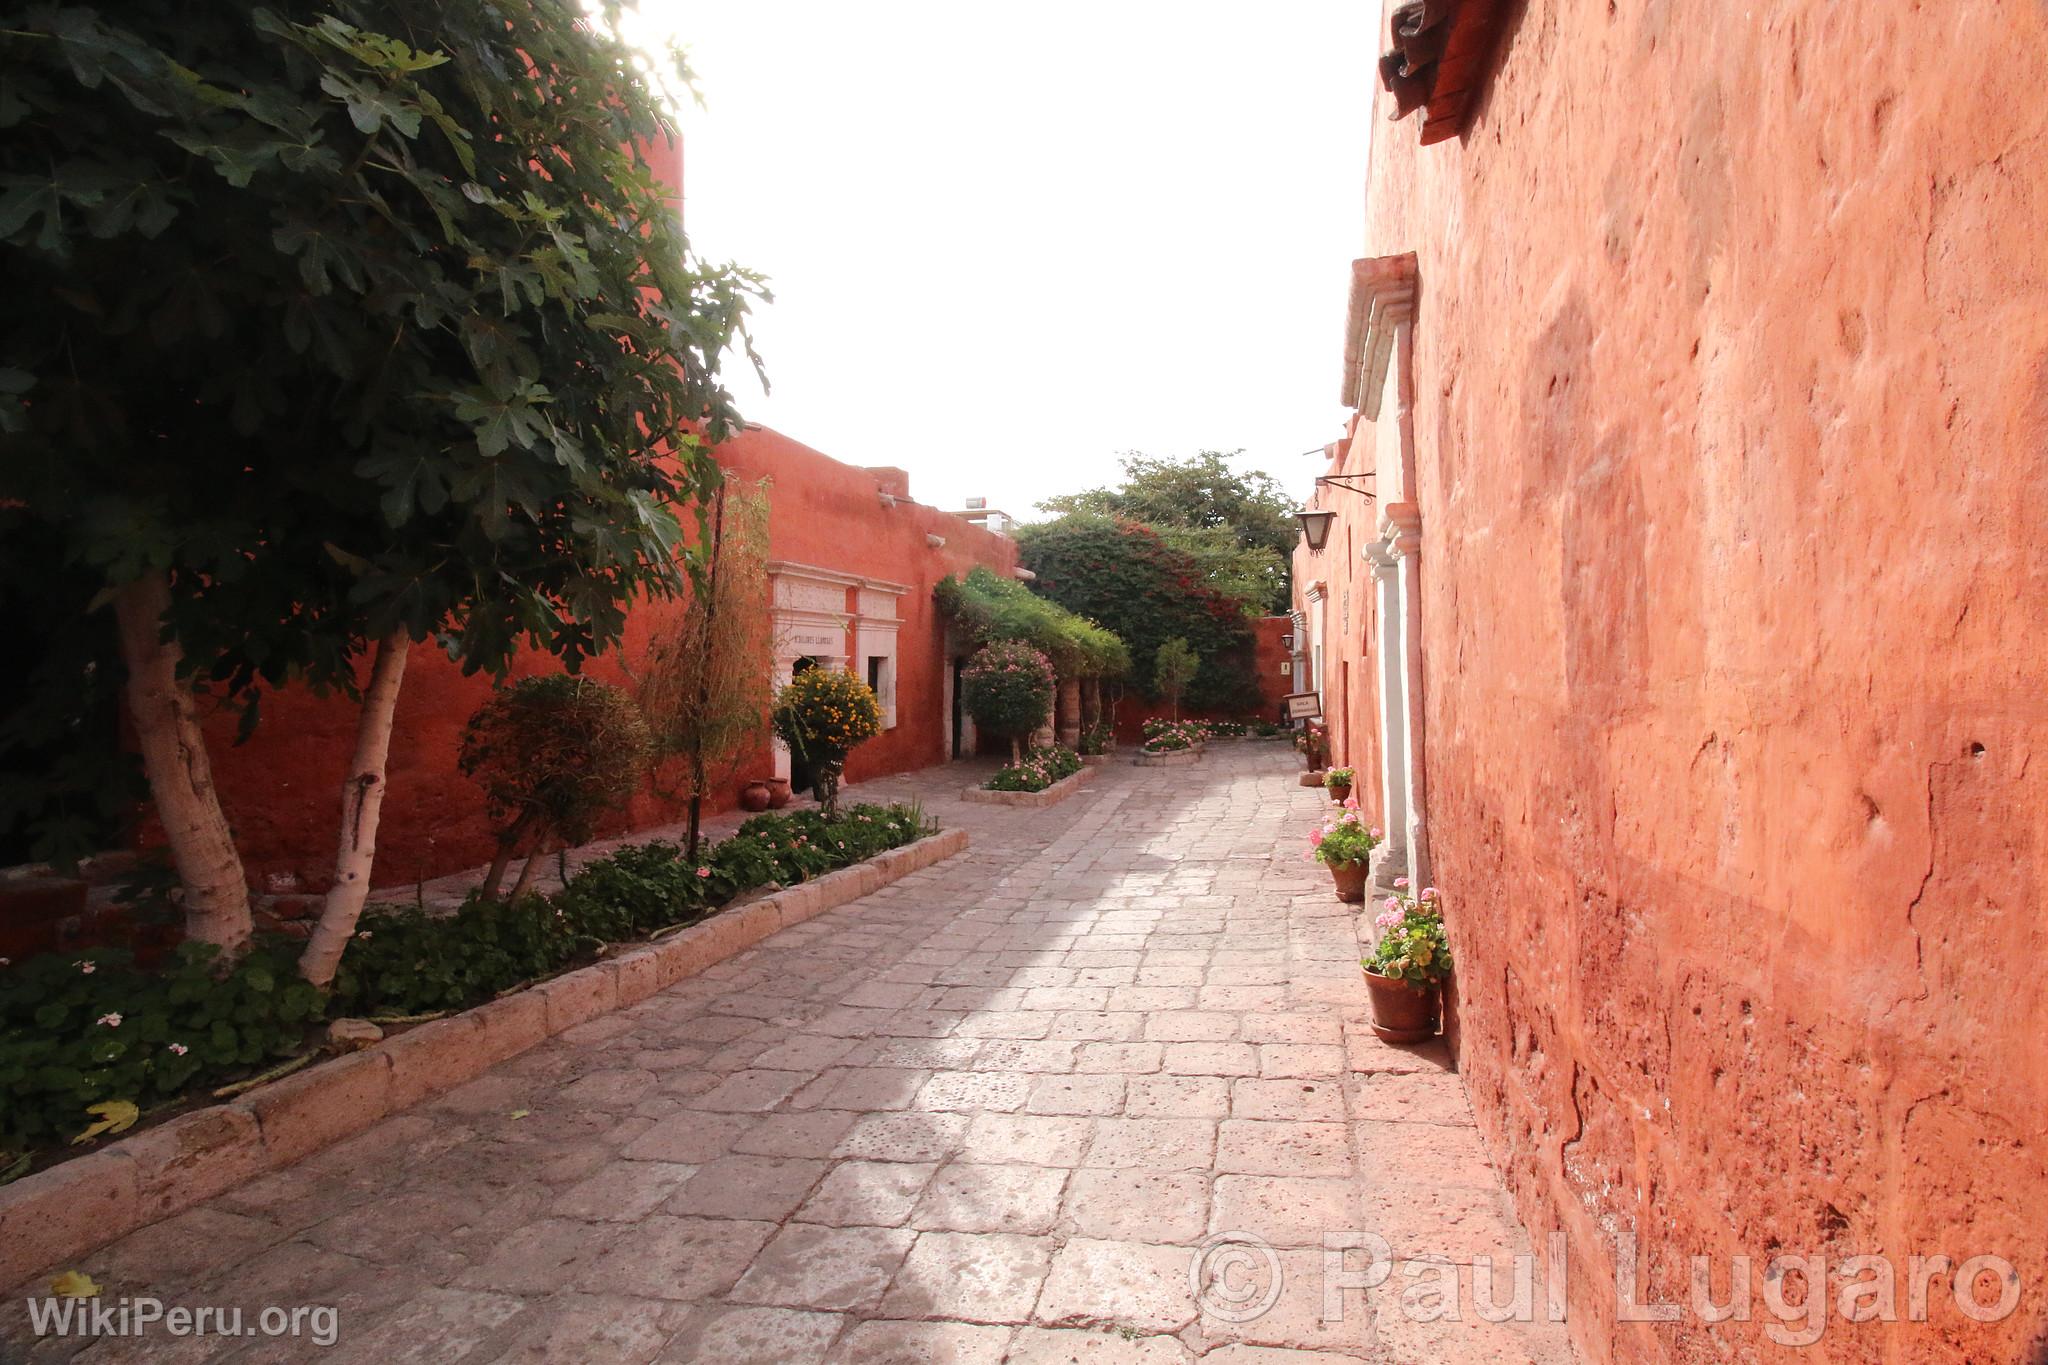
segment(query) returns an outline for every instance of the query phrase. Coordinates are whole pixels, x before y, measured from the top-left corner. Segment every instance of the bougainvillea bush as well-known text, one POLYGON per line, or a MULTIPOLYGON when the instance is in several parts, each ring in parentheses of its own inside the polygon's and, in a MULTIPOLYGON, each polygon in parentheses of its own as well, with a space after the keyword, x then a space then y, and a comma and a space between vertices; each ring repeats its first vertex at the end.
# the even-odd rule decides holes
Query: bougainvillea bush
POLYGON ((882 733, 881 711, 874 693, 865 682, 846 672, 814 667, 796 675, 778 694, 772 718, 775 733, 814 774, 820 801, 828 815, 836 810, 837 792, 847 756, 854 747, 882 733))
POLYGON ((212 945, 184 944, 163 968, 144 970, 123 950, 93 949, 0 963, 0 1183, 28 1169, 32 1157, 60 1152, 97 1123, 93 1137, 110 1136, 157 1108, 176 1104, 310 1051, 326 1018, 408 1016, 470 1007, 597 957, 606 944, 628 942, 703 919, 740 894, 768 884, 793 885, 935 832, 920 807, 858 804, 832 818, 817 810, 757 815, 692 861, 676 842, 633 844, 584 866, 559 893, 508 901, 474 895, 452 916, 406 907, 370 907, 327 994, 297 977, 298 940, 264 936, 223 976, 212 945))
POLYGON ((1001 768, 984 786, 986 790, 1032 792, 1042 791, 1083 768, 1080 757, 1074 750, 1061 746, 1034 748, 1021 762, 1001 768))
MULTIPOLYGON (((1170 637, 1184 639, 1200 661, 1182 701, 1200 711, 1247 713, 1261 703, 1253 666, 1251 632, 1242 602, 1208 586, 1200 563, 1147 527, 1082 513, 1018 530, 1022 562, 1036 576, 1031 588, 1073 612, 1097 622, 1125 642, 1133 659, 1149 666, 1170 637)), ((1137 679, 1152 697, 1155 677, 1137 679)))
POLYGON ((1052 663, 1040 650, 1019 641, 997 641, 982 648, 970 660, 962 674, 962 703, 978 728, 1010 741, 1013 763, 1023 762, 1022 743, 1050 718, 1056 681, 1052 663))

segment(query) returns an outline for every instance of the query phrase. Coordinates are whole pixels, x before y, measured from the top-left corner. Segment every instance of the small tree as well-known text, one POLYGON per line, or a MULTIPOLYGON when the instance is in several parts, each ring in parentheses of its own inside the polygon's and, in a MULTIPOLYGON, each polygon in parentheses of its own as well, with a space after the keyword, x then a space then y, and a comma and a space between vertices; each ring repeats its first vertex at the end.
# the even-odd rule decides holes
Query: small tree
POLYGON ((1156 653, 1154 678, 1156 690, 1171 706, 1173 719, 1178 720, 1178 711, 1181 699, 1199 666, 1199 657, 1185 638, 1174 636, 1162 643, 1156 653))
POLYGON ((972 657, 962 675, 962 704, 979 728, 1009 740, 1013 763, 1022 761, 1022 741, 1044 724, 1050 714, 1057 679, 1051 661, 1042 652, 1017 640, 1002 640, 985 646, 972 657))
POLYGON ((528 887, 547 849, 590 839, 601 816, 626 805, 644 777, 653 749, 648 728, 632 698, 615 686, 566 674, 527 678, 495 692, 468 720, 458 757, 461 770, 482 784, 493 815, 500 823, 498 850, 481 890, 494 898, 510 861, 524 845, 531 851, 508 898, 516 900, 528 887))
POLYGON ((836 814, 836 801, 845 761, 852 748, 881 733, 881 713, 873 691, 862 680, 842 671, 814 667, 797 675, 778 695, 773 717, 775 733, 816 773, 814 792, 828 816, 836 814))
POLYGON ((681 771, 675 787, 689 799, 687 855, 694 860, 700 843, 702 800, 713 782, 729 779, 741 756, 763 731, 772 699, 769 671, 767 589, 768 505, 764 487, 733 487, 727 480, 712 501, 709 557, 703 581, 677 625, 655 637, 638 696, 653 735, 656 761, 674 760, 681 771))

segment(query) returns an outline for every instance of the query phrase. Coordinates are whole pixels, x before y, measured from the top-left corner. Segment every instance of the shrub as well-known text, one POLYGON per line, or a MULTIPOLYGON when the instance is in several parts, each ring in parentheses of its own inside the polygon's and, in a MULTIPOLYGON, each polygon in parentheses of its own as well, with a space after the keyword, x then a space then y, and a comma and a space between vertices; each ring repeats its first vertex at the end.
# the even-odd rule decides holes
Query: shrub
POLYGON ((839 782, 847 755, 853 747, 881 733, 881 713, 874 694, 864 681, 842 671, 814 667, 796 675, 778 694, 773 716, 774 731, 800 760, 811 766, 816 773, 826 814, 835 811, 839 782))
POLYGON ((1020 762, 1000 769, 983 787, 988 790, 1033 792, 1042 791, 1084 767, 1075 751, 1061 746, 1035 748, 1020 762))
POLYGON ((1078 740, 1078 752, 1083 755, 1100 755, 1109 753, 1114 743, 1114 734, 1111 726, 1105 722, 1099 722, 1083 728, 1078 740))
POLYGON ((1050 660, 1035 648, 1017 641, 997 641, 978 650, 962 673, 962 703, 978 727, 1011 742, 1013 762, 1022 762, 1021 743, 1045 723, 1051 712, 1056 680, 1050 660))
POLYGON ((1416 898, 1399 891, 1387 898, 1375 922, 1385 931, 1372 956, 1362 960, 1366 971, 1381 977, 1424 984, 1442 981, 1454 967, 1441 914, 1441 902, 1436 888, 1427 888, 1416 898))
POLYGON ((1198 723, 1153 719, 1145 722, 1142 750, 1153 753, 1180 751, 1198 747, 1205 738, 1205 728, 1198 723))
MULTIPOLYGON (((500 822, 499 851, 482 891, 493 896, 507 863, 523 844, 579 843, 591 838, 602 815, 625 805, 638 788, 652 756, 652 738, 635 702, 621 689, 593 680, 565 674, 526 678, 497 691, 472 715, 463 733, 458 758, 460 769, 483 786, 492 814, 500 822)), ((525 887, 524 873, 513 897, 525 887)))
MULTIPOLYGON (((158 971, 141 970, 126 951, 105 949, 43 954, 0 970, 0 1153, 72 1139, 94 1121, 87 1106, 120 1101, 145 1109, 238 1068, 250 1068, 298 1050, 309 1023, 322 1018, 327 1004, 317 989, 299 979, 294 965, 298 944, 271 939, 254 947, 224 976, 215 976, 215 946, 188 942, 158 971)), ((0 1172, 10 1163, 0 1154, 0 1172)))
POLYGON ((1326 788, 1333 789, 1341 787, 1348 788, 1354 785, 1354 770, 1349 767, 1328 768, 1324 776, 1324 784, 1326 788))

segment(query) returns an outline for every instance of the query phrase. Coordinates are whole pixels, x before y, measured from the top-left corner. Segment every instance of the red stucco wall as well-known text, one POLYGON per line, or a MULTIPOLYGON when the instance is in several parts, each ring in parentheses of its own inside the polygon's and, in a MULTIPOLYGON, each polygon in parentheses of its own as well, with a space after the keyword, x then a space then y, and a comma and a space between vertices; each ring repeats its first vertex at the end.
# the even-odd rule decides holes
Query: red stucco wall
MULTIPOLYGON (((897 727, 856 750, 847 766, 850 781, 944 761, 951 720, 944 707, 943 623, 937 617, 931 591, 938 579, 982 563, 1005 575, 1016 567, 1015 545, 937 509, 905 502, 886 507, 875 474, 836 461, 772 430, 745 430, 715 451, 721 464, 743 479, 770 479, 770 557, 908 585, 898 604, 897 727), (943 537, 944 547, 932 548, 927 535, 943 537)), ((294 689, 265 700, 262 724, 250 743, 234 747, 232 717, 221 716, 209 728, 215 774, 254 885, 323 889, 331 873, 341 780, 353 745, 354 706, 294 689)), ((461 728, 491 688, 488 678, 466 677, 431 645, 414 647, 397 712, 378 855, 376 883, 384 887, 466 868, 488 859, 493 844, 480 792, 454 765, 461 728)), ((588 665, 588 675, 616 683, 643 656, 652 634, 679 606, 663 602, 633 612, 622 657, 602 657, 588 665)), ((644 794, 615 829, 642 827, 675 818, 675 809, 644 794)), ((530 654, 515 665, 514 676, 555 670, 551 657, 530 654)), ((756 759, 742 766, 741 778, 771 771, 766 742, 756 759)), ((736 790, 711 803, 714 810, 732 807, 736 790)))
POLYGON ((1499 68, 1464 138, 1424 149, 1377 104, 1364 254, 1418 253, 1415 440, 1423 537, 1428 819, 1460 968, 1464 1073, 1483 1129, 1538 1243, 1559 1227, 1571 1243, 1573 1332, 1596 1360, 2033 1361, 2048 1294, 2048 1058, 2041 853, 2048 848, 2048 248, 2048 10, 2037 3, 1660 0, 1612 5, 1533 0, 1510 11, 1499 68), (1896 1256, 1902 1314, 1908 1254, 2008 1256, 2025 1286, 2020 1312, 2000 1324, 1974 1325, 1938 1290, 1927 1324, 1856 1328, 1831 1315, 1820 1345, 1796 1353, 1750 1323, 1616 1323, 1611 1259, 1623 1233, 1646 1245, 1646 1293, 1685 1304, 1689 1255, 1712 1256, 1719 1296, 1733 1255, 1751 1255, 1756 1286, 1776 1253, 1896 1256))
MULTIPOLYGON (((1282 700, 1292 688, 1292 677, 1282 672, 1280 665, 1290 657, 1279 641, 1293 628, 1287 616, 1256 617, 1247 623, 1252 638, 1251 665, 1260 700, 1256 709, 1248 714, 1205 710, 1183 705, 1180 714, 1186 719, 1229 720, 1282 719, 1282 700)), ((1135 743, 1142 738, 1144 721, 1167 716, 1172 708, 1145 697, 1135 685, 1127 684, 1116 707, 1115 729, 1119 739, 1135 743)))

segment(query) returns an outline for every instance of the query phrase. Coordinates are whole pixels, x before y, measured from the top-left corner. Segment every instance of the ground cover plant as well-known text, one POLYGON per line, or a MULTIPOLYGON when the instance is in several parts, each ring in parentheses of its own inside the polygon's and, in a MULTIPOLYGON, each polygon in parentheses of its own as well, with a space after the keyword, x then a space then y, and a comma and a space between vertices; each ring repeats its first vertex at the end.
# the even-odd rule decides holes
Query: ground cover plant
POLYGON ((1034 749, 1020 762, 1003 767, 984 785, 985 789, 995 791, 1034 792, 1041 791, 1081 770, 1083 766, 1079 755, 1072 749, 1060 745, 1034 749))

